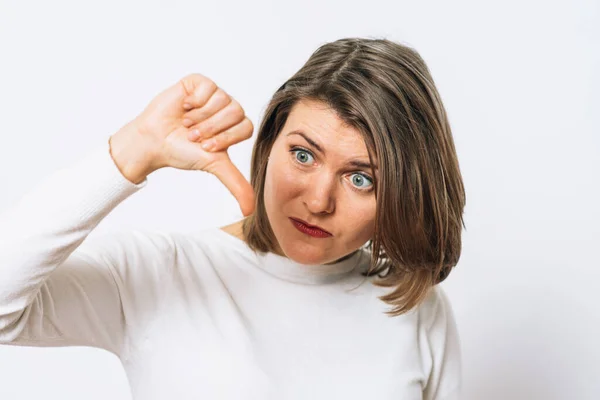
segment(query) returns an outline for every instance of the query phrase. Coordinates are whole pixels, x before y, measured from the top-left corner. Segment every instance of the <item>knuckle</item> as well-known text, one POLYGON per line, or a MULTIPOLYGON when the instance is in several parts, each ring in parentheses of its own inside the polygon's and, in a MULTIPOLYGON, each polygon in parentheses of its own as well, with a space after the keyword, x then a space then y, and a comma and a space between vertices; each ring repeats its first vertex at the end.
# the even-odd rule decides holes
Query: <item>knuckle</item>
POLYGON ((205 102, 207 100, 206 95, 207 91, 210 94, 214 93, 218 88, 214 82, 210 80, 206 80, 203 84, 198 86, 196 90, 196 93, 197 97, 201 98, 205 98, 205 102))
POLYGON ((236 100, 232 98, 231 100, 231 104, 232 108, 233 108, 237 111, 242 113, 243 115, 244 111, 240 103, 236 100))
POLYGON ((193 93, 197 82, 202 82, 205 78, 204 76, 198 73, 191 73, 180 79, 180 83, 183 87, 185 91, 188 95, 193 93))
POLYGON ((228 95, 221 89, 217 89, 216 93, 214 95, 215 99, 214 99, 216 103, 222 106, 226 106, 229 102, 230 100, 228 95))
POLYGON ((233 118, 234 118, 238 121, 242 121, 245 117, 245 113, 241 106, 240 107, 239 103, 235 102, 235 104, 232 104, 231 110, 231 114, 233 118))
POLYGON ((251 137, 254 130, 254 127, 251 121, 247 118, 243 121, 243 127, 242 125, 243 133, 244 137, 247 139, 251 137))
POLYGON ((206 79, 206 77, 199 73, 190 73, 184 78, 188 80, 192 80, 196 79, 199 80, 206 79))

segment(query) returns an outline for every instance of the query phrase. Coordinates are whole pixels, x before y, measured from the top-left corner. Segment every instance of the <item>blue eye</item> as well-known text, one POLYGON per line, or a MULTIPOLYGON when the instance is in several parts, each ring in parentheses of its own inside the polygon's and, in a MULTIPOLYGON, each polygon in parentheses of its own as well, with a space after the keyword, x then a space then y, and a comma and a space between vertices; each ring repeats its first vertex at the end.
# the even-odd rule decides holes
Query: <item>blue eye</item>
POLYGON ((353 173, 351 177, 352 183, 359 189, 363 190, 368 189, 371 185, 372 187, 373 183, 371 179, 365 175, 358 173, 353 173))
POLYGON ((307 164, 308 162, 312 157, 312 155, 308 152, 304 150, 298 149, 296 149, 291 152, 295 153, 296 159, 299 162, 303 164, 307 164))

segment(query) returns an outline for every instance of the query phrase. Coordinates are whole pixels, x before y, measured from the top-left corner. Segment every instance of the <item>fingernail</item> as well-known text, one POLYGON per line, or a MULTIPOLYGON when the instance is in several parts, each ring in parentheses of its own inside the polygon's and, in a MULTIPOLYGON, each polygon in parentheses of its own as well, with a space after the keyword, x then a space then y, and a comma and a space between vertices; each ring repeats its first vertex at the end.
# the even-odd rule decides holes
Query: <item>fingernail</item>
POLYGON ((183 106, 184 109, 187 110, 191 110, 193 108, 191 104, 187 103, 184 103, 183 106))
POLYGON ((214 139, 210 139, 205 141, 204 141, 201 146, 204 150, 210 151, 211 150, 215 147, 216 143, 214 139))
POLYGON ((194 122, 190 119, 186 118, 184 120, 183 118, 182 124, 186 127, 188 127, 192 125, 193 123, 194 122))
POLYGON ((194 129, 188 135, 189 140, 195 140, 199 138, 200 136, 200 134, 198 130, 194 129))

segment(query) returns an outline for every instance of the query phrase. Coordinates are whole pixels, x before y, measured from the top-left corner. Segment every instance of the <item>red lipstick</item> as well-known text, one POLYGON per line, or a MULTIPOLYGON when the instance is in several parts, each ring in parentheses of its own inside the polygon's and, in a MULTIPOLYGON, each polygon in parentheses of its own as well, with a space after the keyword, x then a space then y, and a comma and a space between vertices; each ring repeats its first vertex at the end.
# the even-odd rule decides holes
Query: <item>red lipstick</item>
POLYGON ((325 230, 317 226, 311 225, 304 221, 299 219, 291 218, 290 219, 292 223, 299 231, 304 233, 312 237, 319 238, 324 238, 332 236, 332 234, 325 230))

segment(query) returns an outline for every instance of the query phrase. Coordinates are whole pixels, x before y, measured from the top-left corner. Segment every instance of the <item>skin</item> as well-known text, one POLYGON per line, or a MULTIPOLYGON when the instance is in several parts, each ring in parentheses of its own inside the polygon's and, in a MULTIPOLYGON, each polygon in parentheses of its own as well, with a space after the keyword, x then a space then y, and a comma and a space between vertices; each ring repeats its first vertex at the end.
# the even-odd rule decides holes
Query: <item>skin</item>
MULTIPOLYGON (((351 165, 350 161, 359 161, 368 165, 369 159, 366 144, 357 130, 347 125, 324 103, 311 100, 302 100, 295 105, 271 150, 267 168, 264 195, 267 215, 279 245, 276 252, 302 264, 325 264, 337 261, 351 254, 373 237, 375 225, 376 199, 373 185, 375 169, 364 166, 351 165), (290 217, 297 218, 327 230, 332 236, 325 238, 315 238, 298 231, 291 222, 290 217), (323 149, 322 153, 302 136, 293 132, 301 132, 323 149)), ((243 240, 242 220, 221 229, 243 240)))

